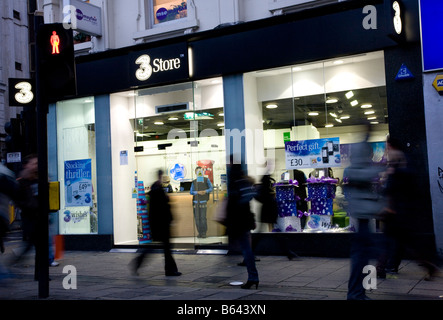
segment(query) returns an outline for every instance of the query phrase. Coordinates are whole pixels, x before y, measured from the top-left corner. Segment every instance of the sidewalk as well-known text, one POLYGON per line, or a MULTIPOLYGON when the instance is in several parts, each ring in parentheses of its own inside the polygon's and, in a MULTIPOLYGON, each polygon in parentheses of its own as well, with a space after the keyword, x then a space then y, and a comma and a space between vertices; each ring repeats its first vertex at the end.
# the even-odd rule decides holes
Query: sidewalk
MULTIPOLYGON (((246 290, 230 283, 238 281, 243 282, 247 279, 246 268, 237 265, 243 258, 237 255, 213 254, 219 252, 204 252, 174 251, 174 256, 182 276, 178 277, 165 277, 163 270, 163 255, 159 252, 151 254, 137 276, 131 275, 127 264, 138 254, 132 249, 114 249, 109 252, 67 251, 57 267, 50 267, 49 297, 43 300, 204 300, 256 301, 276 300, 280 301, 295 300, 346 300, 347 284, 349 273, 349 259, 339 258, 303 257, 297 260, 290 260, 282 256, 260 256, 257 263, 260 279, 259 289, 246 290), (76 284, 76 288, 66 289, 64 286, 72 286, 76 284)), ((385 279, 377 279, 377 287, 367 294, 372 300, 443 300, 443 276, 441 272, 431 281, 424 281, 424 270, 413 261, 404 261, 397 276, 385 279)), ((38 282, 33 280, 34 264, 34 257, 32 253, 22 262, 10 268, 15 277, 0 281, 0 300, 40 300, 38 296, 38 282)), ((2 262, 13 254, 14 247, 7 246, 7 250, 0 258, 2 262)))

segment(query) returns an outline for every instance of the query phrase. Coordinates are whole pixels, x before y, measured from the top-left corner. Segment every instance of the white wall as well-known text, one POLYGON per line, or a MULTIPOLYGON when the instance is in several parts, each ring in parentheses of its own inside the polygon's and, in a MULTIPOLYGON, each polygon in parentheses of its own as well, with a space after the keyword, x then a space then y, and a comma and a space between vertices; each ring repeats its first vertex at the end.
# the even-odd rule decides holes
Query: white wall
POLYGON ((130 119, 134 116, 129 112, 133 104, 133 99, 114 94, 110 96, 111 131, 112 169, 113 191, 114 227, 114 231, 115 243, 121 243, 137 241, 137 221, 136 198, 132 198, 132 192, 135 187, 134 176, 137 169, 134 151, 133 130, 130 119), (127 151, 128 155, 128 164, 123 166, 120 162, 120 151, 127 151))

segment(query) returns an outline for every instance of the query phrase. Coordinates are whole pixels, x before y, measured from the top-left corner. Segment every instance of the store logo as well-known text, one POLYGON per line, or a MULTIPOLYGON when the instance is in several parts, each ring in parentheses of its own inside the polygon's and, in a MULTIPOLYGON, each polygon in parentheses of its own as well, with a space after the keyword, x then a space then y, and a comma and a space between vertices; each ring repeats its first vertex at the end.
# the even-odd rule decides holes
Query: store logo
POLYGON ((19 89, 19 92, 16 93, 14 97, 17 102, 23 104, 27 104, 31 102, 34 98, 34 95, 32 91, 32 85, 28 82, 20 82, 15 85, 15 89, 19 89))
MULTIPOLYGON (((140 56, 135 60, 135 64, 140 66, 136 71, 135 75, 137 79, 141 81, 145 81, 149 79, 153 73, 170 71, 180 69, 181 65, 181 61, 180 58, 175 58, 163 60, 162 58, 155 58, 152 62, 152 67, 151 64, 151 57, 146 54, 140 56)), ((181 58, 185 55, 180 55, 181 58)))
POLYGON ((393 2, 394 16, 393 21, 395 30, 397 34, 401 34, 402 30, 402 25, 401 14, 400 5, 397 0, 393 2))

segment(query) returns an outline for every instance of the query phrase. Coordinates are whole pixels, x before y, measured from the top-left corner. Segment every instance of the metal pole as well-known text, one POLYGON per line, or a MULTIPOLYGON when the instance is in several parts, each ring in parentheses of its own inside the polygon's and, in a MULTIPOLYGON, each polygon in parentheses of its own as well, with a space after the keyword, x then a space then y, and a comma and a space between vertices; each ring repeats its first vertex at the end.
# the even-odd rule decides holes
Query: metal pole
MULTIPOLYGON (((45 98, 44 88, 40 79, 40 59, 38 47, 38 41, 36 41, 35 51, 36 87, 37 132, 38 175, 38 201, 39 205, 37 223, 36 260, 36 276, 38 280, 38 290, 39 298, 47 298, 49 295, 49 228, 48 224, 49 204, 48 164, 47 147, 47 121, 48 105, 45 98)), ((37 14, 34 6, 34 18, 35 36, 37 40, 39 27, 43 24, 43 17, 37 14)))

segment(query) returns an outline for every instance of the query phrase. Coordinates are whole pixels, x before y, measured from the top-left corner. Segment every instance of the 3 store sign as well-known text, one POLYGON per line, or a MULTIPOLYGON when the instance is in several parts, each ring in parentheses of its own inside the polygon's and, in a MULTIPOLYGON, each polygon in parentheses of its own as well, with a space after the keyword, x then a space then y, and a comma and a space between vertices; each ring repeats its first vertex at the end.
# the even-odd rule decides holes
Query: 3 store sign
POLYGON ((173 58, 169 59, 155 58, 152 62, 151 66, 151 58, 148 54, 144 54, 135 59, 135 64, 140 66, 135 73, 136 78, 141 81, 146 81, 151 77, 153 73, 165 72, 175 70, 181 69, 181 58, 185 55, 180 55, 180 58, 173 58))

